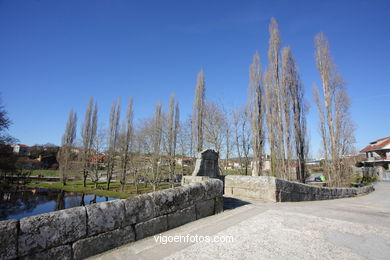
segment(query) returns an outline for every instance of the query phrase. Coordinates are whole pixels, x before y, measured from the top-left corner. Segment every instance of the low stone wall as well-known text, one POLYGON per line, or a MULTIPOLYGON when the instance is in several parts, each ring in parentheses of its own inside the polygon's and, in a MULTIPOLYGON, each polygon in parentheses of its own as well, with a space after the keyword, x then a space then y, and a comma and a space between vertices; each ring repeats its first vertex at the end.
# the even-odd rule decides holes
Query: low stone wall
POLYGON ((255 198, 266 201, 276 202, 309 201, 334 199, 351 197, 372 192, 375 188, 371 185, 357 188, 333 188, 312 186, 296 182, 292 182, 275 178, 270 176, 251 176, 227 175, 224 179, 224 192, 226 196, 255 198))
POLYGON ((303 201, 326 200, 343 198, 354 197, 360 195, 369 193, 375 190, 374 189, 373 185, 355 188, 335 188, 321 187, 313 186, 296 182, 292 182, 279 179, 275 179, 276 187, 275 196, 275 200, 279 202, 290 202, 303 201))
POLYGON ((276 185, 274 177, 264 176, 254 177, 250 176, 230 175, 226 175, 224 182, 224 192, 226 196, 245 197, 259 199, 267 201, 271 201, 276 202, 275 193, 276 185))
POLYGON ((223 182, 215 179, 210 179, 198 183, 194 183, 184 186, 141 195, 128 199, 122 199, 94 204, 89 206, 72 208, 29 217, 18 220, 12 220, 0 221, 0 259, 82 259, 148 236, 154 235, 195 220, 221 212, 223 208, 223 182))

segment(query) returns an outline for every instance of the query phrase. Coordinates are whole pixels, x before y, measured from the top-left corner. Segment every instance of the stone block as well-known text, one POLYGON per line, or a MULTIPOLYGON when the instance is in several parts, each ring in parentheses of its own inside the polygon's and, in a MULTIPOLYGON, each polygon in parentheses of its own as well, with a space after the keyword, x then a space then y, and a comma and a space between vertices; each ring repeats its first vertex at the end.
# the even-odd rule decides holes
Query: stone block
POLYGON ((39 253, 33 254, 21 258, 19 259, 26 260, 31 260, 35 259, 44 260, 51 260, 56 259, 71 260, 72 258, 72 249, 70 245, 63 245, 65 246, 61 246, 49 249, 39 253))
POLYGON ((257 190, 264 189, 266 190, 271 189, 276 187, 275 178, 270 176, 251 176, 231 175, 227 175, 229 176, 225 176, 225 188, 231 188, 229 187, 246 189, 255 191, 257 190))
POLYGON ((224 190, 224 195, 227 196, 233 196, 234 194, 234 188, 232 187, 225 187, 224 190))
POLYGON ((291 194, 283 191, 280 191, 279 193, 279 197, 280 201, 278 202, 287 202, 291 201, 291 194))
POLYGON ((17 248, 18 236, 17 238, 18 230, 18 221, 16 220, 7 220, 3 221, 0 221, 0 259, 11 259, 16 257, 17 255, 17 248))
POLYGON ((210 199, 208 200, 196 202, 195 206, 196 210, 196 219, 198 219, 209 216, 214 214, 215 208, 215 199, 210 199))
POLYGON ((205 187, 200 183, 193 183, 186 186, 188 190, 189 194, 189 200, 193 201, 191 202, 200 201, 204 199, 206 192, 205 187))
POLYGON ((125 205, 124 200, 112 200, 114 201, 103 202, 90 205, 85 207, 87 211, 88 217, 87 226, 88 224, 88 236, 89 236, 109 231, 116 229, 122 226, 124 221, 125 211, 125 205))
POLYGON ((219 176, 219 170, 218 161, 219 153, 213 150, 209 149, 202 151, 198 153, 197 158, 195 165, 194 171, 191 176, 206 176, 215 178, 219 176))
POLYGON ((224 188, 223 183, 221 180, 215 179, 211 179, 207 181, 200 183, 204 186, 205 192, 204 200, 205 199, 210 199, 214 198, 218 196, 222 196, 223 194, 223 190, 224 188))
POLYGON ((169 213, 167 217, 168 225, 168 229, 171 229, 185 224, 189 222, 197 220, 196 219, 196 213, 195 206, 193 205, 189 207, 181 210, 179 210, 170 214, 169 213))
POLYGON ((223 203, 223 198, 222 196, 220 197, 216 197, 215 200, 214 214, 218 214, 222 212, 223 212, 223 207, 224 201, 223 203))
POLYGON ((126 226, 128 227, 118 229, 111 231, 99 234, 98 235, 79 240, 72 245, 73 253, 73 258, 77 260, 78 259, 83 259, 103 252, 120 246, 131 242, 135 241, 135 234, 133 230, 132 226, 126 226))
POLYGON ((181 185, 187 185, 193 183, 199 183, 207 180, 211 178, 207 176, 183 176, 181 183, 181 185))
POLYGON ((155 209, 154 208, 155 217, 170 213, 187 207, 191 205, 191 201, 189 199, 189 190, 183 186, 182 187, 178 187, 159 191, 151 193, 150 194, 154 203, 155 209))
POLYGON ((243 197, 252 198, 261 199, 261 196, 259 195, 259 191, 255 191, 241 188, 233 188, 233 196, 236 197, 243 197))
POLYGON ((151 195, 149 194, 144 194, 128 199, 125 200, 125 215, 124 224, 125 226, 130 225, 136 223, 143 222, 153 218, 155 214, 155 207, 154 202, 151 195))
POLYGON ((18 255, 22 256, 33 253, 43 251, 49 248, 55 247, 76 241, 86 236, 87 231, 86 220, 86 211, 84 207, 77 207, 24 218, 20 220, 20 231, 18 239, 18 255))
POLYGON ((157 234, 165 231, 168 230, 167 215, 162 215, 164 216, 157 217, 144 222, 139 223, 135 225, 135 228, 136 240, 139 240, 149 236, 157 234))

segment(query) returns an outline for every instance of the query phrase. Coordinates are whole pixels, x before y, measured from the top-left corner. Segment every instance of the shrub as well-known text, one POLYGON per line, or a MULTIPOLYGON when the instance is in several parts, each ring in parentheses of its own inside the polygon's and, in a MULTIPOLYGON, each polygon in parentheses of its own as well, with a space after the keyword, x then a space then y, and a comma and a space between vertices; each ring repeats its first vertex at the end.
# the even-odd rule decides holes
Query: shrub
POLYGON ((360 167, 359 168, 364 166, 363 162, 359 161, 358 160, 355 164, 356 167, 360 167))

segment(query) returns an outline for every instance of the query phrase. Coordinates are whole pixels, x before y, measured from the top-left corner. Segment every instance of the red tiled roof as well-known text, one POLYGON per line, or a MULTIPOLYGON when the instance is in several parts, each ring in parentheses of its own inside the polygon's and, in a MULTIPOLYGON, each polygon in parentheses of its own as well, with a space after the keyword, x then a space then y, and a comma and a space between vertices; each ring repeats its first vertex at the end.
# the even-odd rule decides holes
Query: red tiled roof
POLYGON ((390 137, 384 137, 386 138, 382 138, 370 143, 370 144, 361 150, 360 152, 364 152, 376 150, 379 150, 386 146, 386 145, 390 143, 390 137))
POLYGON ((20 144, 16 144, 20 147, 25 148, 29 148, 31 147, 26 145, 20 144))

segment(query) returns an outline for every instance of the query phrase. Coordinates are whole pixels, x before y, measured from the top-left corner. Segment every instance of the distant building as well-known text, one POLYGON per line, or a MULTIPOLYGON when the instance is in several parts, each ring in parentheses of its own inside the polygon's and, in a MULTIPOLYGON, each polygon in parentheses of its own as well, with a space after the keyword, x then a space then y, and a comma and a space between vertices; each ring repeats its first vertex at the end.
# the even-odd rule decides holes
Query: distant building
MULTIPOLYGON (((228 161, 222 160, 223 166, 224 164, 223 169, 228 170, 240 169, 244 169, 245 167, 245 158, 241 158, 241 160, 238 158, 232 158, 228 161)), ((265 155, 263 156, 262 165, 262 170, 265 171, 269 171, 271 168, 270 156, 269 155, 265 155)), ((248 163, 247 167, 248 169, 252 169, 254 164, 253 159, 252 157, 248 157, 248 163)))
POLYGON ((360 151, 361 153, 365 153, 366 157, 363 162, 364 162, 365 166, 381 166, 386 169, 390 170, 390 137, 385 137, 387 138, 382 138, 372 142, 367 146, 360 151))
POLYGON ((30 147, 30 146, 25 145, 21 144, 14 144, 16 145, 12 145, 13 151, 15 154, 22 155, 26 155, 30 147))
POLYGON ((309 160, 305 162, 305 165, 310 166, 320 166, 320 164, 321 160, 309 160))
POLYGON ((176 158, 176 164, 180 166, 192 166, 193 164, 193 160, 190 158, 176 158))
POLYGON ((225 166, 224 167, 225 170, 238 169, 242 169, 242 167, 238 161, 233 161, 232 160, 225 162, 224 160, 223 162, 225 166))
MULTIPOLYGON (((262 164, 263 162, 262 169, 264 171, 270 171, 271 169, 271 160, 269 159, 263 159, 263 160, 262 164)), ((253 169, 253 165, 254 163, 255 162, 251 161, 250 166, 251 169, 253 169)))

